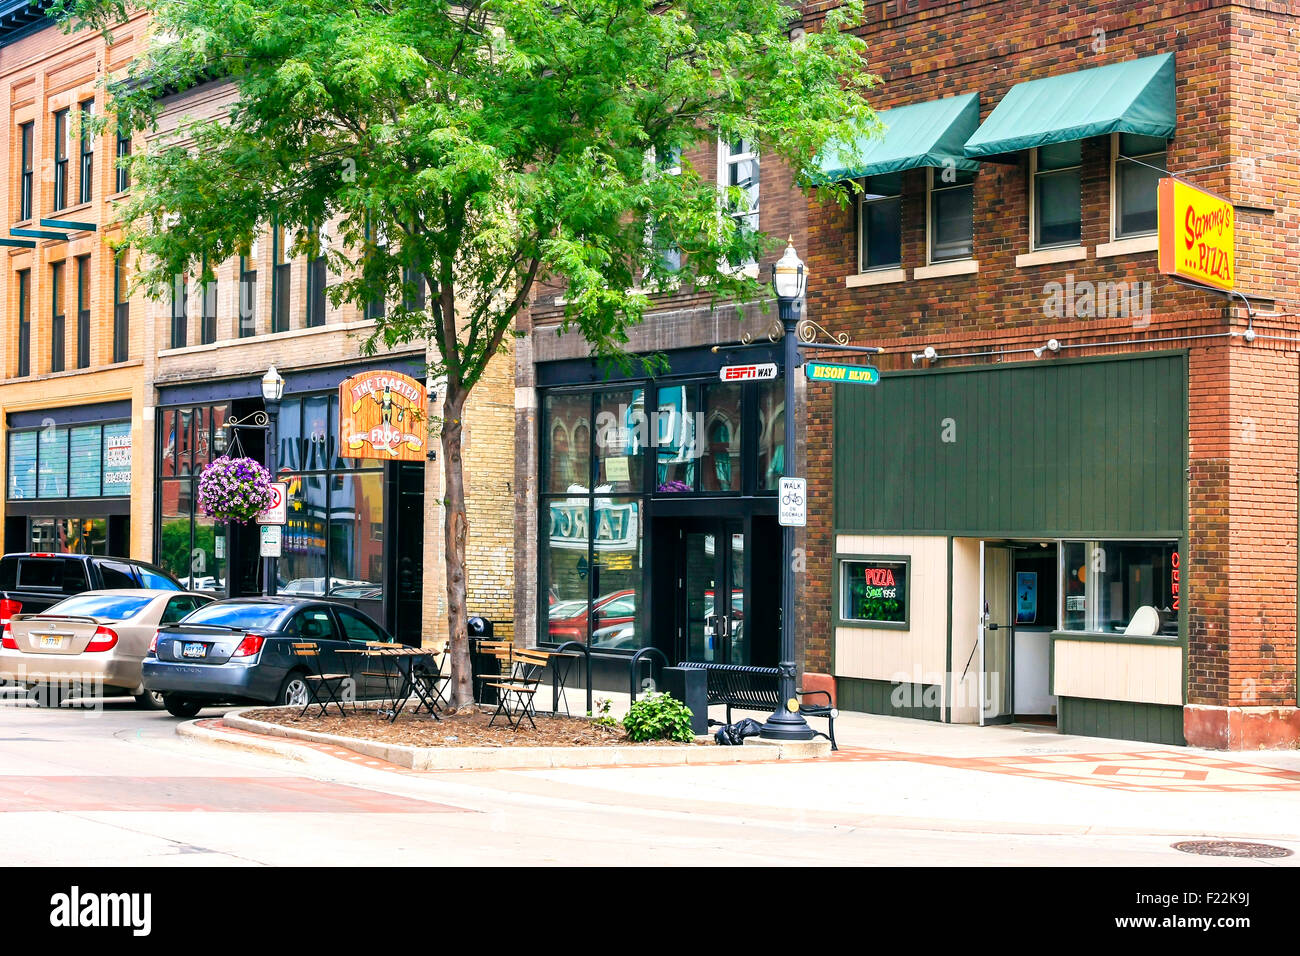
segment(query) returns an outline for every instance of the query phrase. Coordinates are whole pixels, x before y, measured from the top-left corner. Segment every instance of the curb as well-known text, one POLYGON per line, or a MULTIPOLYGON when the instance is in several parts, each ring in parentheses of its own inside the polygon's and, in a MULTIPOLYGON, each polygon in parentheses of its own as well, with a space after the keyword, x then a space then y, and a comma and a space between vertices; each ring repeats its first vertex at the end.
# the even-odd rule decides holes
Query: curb
MULTIPOLYGON (((261 706, 228 712, 222 722, 232 729, 263 737, 264 741, 248 741, 279 753, 300 748, 278 744, 265 738, 281 738, 338 747, 415 771, 577 768, 752 763, 803 760, 829 754, 829 746, 810 748, 808 744, 749 747, 690 746, 566 747, 416 747, 315 732, 258 721, 242 716, 246 709, 266 710, 261 706)), ((236 742, 216 731, 191 726, 191 721, 180 726, 188 729, 187 734, 239 746, 244 742, 236 742)))

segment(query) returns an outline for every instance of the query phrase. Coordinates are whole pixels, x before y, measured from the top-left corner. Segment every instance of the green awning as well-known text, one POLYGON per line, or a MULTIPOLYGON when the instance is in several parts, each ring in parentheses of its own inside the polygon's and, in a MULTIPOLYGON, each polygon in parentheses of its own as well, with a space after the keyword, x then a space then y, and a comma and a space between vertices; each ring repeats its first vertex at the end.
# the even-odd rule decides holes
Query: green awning
POLYGON ((978 163, 965 157, 962 146, 979 125, 979 93, 965 95, 904 106, 877 113, 885 129, 884 136, 864 136, 855 141, 856 150, 828 145, 819 160, 820 174, 814 178, 814 183, 830 183, 924 167, 951 167, 971 171, 978 170, 978 163))
POLYGON ((1169 53, 1021 83, 1012 88, 968 141, 963 151, 967 157, 986 157, 1119 132, 1171 139, 1175 128, 1175 55, 1169 53))

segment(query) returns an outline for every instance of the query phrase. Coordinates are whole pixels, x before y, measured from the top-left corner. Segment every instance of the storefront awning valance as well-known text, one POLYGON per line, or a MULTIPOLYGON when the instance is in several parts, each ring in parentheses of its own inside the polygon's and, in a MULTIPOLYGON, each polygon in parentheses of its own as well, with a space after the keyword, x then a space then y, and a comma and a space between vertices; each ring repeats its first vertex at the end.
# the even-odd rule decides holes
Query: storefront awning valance
POLYGON ((964 152, 967 157, 986 157, 1119 132, 1171 138, 1176 124, 1174 55, 1170 53, 1021 83, 1011 89, 965 145, 964 152))
POLYGON ((831 183, 925 167, 950 168, 973 171, 978 169, 978 163, 965 157, 961 148, 979 124, 979 93, 965 95, 904 106, 880 112, 878 117, 885 128, 884 136, 864 136, 856 141, 857 150, 828 146, 820 160, 820 173, 814 180, 819 183, 831 183))

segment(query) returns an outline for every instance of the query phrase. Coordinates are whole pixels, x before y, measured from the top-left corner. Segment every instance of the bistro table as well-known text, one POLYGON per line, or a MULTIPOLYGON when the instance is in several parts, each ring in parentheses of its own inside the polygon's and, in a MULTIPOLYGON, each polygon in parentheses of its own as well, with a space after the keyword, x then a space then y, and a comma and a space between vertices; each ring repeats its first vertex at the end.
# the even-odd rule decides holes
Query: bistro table
POLYGON ((413 692, 419 699, 412 712, 416 715, 423 705, 435 720, 440 720, 436 710, 436 695, 430 688, 424 676, 416 677, 416 661, 431 659, 434 652, 427 649, 402 645, 370 642, 363 647, 343 649, 338 653, 358 655, 365 666, 377 659, 381 661, 382 675, 385 679, 385 689, 391 693, 391 697, 387 696, 381 701, 392 700, 391 707, 379 709, 378 714, 393 722, 402 711, 413 692), (392 676, 398 678, 395 686, 389 679, 389 673, 385 665, 390 660, 394 670, 392 676))

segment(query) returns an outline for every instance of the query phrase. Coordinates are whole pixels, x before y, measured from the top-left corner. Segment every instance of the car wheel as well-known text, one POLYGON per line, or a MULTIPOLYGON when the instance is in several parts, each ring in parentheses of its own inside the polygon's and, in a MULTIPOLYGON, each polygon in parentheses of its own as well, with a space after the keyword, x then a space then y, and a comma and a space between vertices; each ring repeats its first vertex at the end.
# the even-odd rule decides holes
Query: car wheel
POLYGON ((152 710, 160 710, 166 708, 163 692, 146 690, 141 693, 134 696, 137 706, 143 709, 152 710))
POLYGON ((305 707, 310 699, 310 693, 307 682, 302 673, 292 673, 286 679, 277 698, 277 703, 283 706, 290 706, 305 707))
POLYGON ((165 694, 162 699, 163 705, 170 715, 176 717, 186 719, 196 716, 202 706, 200 701, 173 694, 165 694))

